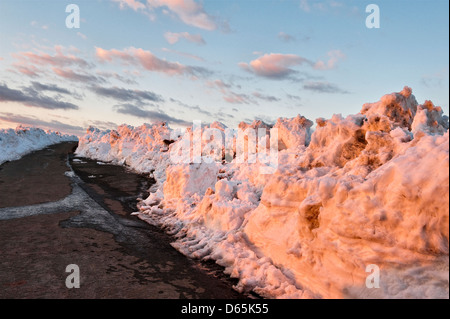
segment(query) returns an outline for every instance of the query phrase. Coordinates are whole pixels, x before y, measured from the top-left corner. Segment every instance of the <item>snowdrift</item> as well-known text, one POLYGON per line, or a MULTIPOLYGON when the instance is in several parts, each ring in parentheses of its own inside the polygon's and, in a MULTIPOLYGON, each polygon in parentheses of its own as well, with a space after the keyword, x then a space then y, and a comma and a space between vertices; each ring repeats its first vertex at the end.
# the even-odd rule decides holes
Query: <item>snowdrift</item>
MULTIPOLYGON (((157 181, 147 199, 141 201, 139 217, 164 229, 177 239, 172 245, 187 256, 214 260, 225 268, 225 273, 240 280, 235 288, 240 291, 252 290, 268 298, 449 298, 449 118, 430 101, 418 104, 410 89, 406 86, 401 92, 384 95, 379 102, 364 104, 360 113, 346 117, 335 115, 330 119, 317 118, 315 130, 311 129, 313 122, 301 116, 290 119, 282 118, 272 127, 260 122, 238 125, 241 130, 249 127, 266 129, 268 136, 278 136, 277 166, 273 174, 262 174, 260 168, 267 164, 257 160, 253 163, 238 162, 237 157, 227 162, 224 148, 222 161, 212 162, 204 160, 199 163, 172 163, 169 153, 179 150, 183 136, 195 136, 196 128, 175 134, 163 123, 138 127, 121 126, 115 131, 101 132, 91 127, 80 141, 77 155, 128 165, 138 171, 152 173, 157 181), (379 289, 375 281, 375 268, 379 270, 379 289)), ((224 140, 234 132, 217 122, 198 129, 202 132, 212 127, 222 131, 224 140)), ((209 141, 202 139, 202 147, 209 141)))
POLYGON ((78 141, 77 136, 64 135, 59 132, 49 131, 45 131, 39 128, 19 126, 15 129, 0 129, 0 165, 7 161, 16 160, 26 154, 46 147, 50 145, 68 141, 78 141))

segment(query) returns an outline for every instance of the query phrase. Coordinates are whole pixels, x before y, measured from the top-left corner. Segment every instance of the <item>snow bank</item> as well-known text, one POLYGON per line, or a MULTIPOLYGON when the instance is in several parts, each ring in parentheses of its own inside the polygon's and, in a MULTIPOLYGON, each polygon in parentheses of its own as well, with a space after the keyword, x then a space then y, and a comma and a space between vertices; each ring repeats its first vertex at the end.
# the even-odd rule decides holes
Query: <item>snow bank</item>
MULTIPOLYGON (((241 123, 240 128, 266 128, 270 135, 278 134, 278 165, 274 174, 263 174, 260 169, 265 163, 242 163, 235 158, 212 163, 171 163, 169 153, 182 147, 181 137, 168 146, 162 138, 171 134, 167 126, 160 124, 135 128, 120 126, 117 133, 91 130, 80 141, 79 154, 102 160, 124 163, 140 171, 157 172, 158 183, 148 198, 141 202, 139 217, 161 227, 177 239, 172 245, 186 255, 195 258, 212 259, 224 267, 227 274, 240 280, 235 289, 242 291, 252 290, 268 298, 448 298, 449 242, 449 148, 448 117, 428 100, 420 106, 406 86, 401 92, 384 95, 379 102, 365 104, 360 113, 346 117, 335 115, 330 119, 317 119, 315 132, 310 131, 312 122, 301 116, 291 119, 279 119, 273 128, 257 121, 251 124, 241 123), (366 285, 372 264, 380 270, 379 288, 370 288, 366 285)), ((219 129, 224 139, 230 138, 235 147, 237 133, 218 123, 209 126, 219 129)), ((195 130, 190 130, 183 135, 196 135, 195 130)))
POLYGON ((50 145, 68 141, 76 141, 79 139, 75 136, 63 135, 59 132, 47 131, 37 128, 18 126, 15 130, 11 129, 0 129, 0 164, 1 164, 7 161, 16 160, 26 154, 46 147, 50 145))
POLYGON ((126 165, 141 173, 151 173, 157 182, 162 183, 165 179, 165 170, 169 163, 168 147, 171 142, 171 131, 165 123, 160 122, 154 125, 146 124, 136 128, 128 125, 121 125, 115 130, 111 130, 101 131, 93 127, 89 127, 85 136, 81 137, 76 153, 79 156, 94 158, 106 162, 112 162, 116 164, 126 165))

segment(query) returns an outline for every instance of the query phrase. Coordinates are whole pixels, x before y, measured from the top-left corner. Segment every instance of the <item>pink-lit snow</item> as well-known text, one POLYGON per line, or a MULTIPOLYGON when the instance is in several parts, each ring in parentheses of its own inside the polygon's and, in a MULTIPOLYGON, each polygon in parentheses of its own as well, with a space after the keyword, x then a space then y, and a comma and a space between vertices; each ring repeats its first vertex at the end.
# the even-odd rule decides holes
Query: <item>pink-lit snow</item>
MULTIPOLYGON (((173 131, 163 123, 134 127, 123 125, 113 131, 102 131, 92 128, 80 140, 77 155, 127 165, 139 172, 150 172, 156 180, 149 197, 140 203, 140 218, 163 228, 176 239, 173 246, 187 256, 214 260, 225 268, 226 274, 239 279, 236 289, 243 291, 253 290, 265 297, 278 298, 448 298, 449 262, 449 148, 448 117, 428 100, 419 106, 410 88, 405 87, 401 92, 384 95, 379 102, 364 104, 360 113, 344 117, 335 114, 331 119, 317 119, 314 129, 312 121, 300 116, 290 119, 280 118, 269 132, 278 129, 278 165, 272 174, 263 174, 260 169, 265 163, 241 163, 236 160, 208 163, 172 163, 169 154, 180 146, 181 136, 172 144, 173 131), (380 288, 367 288, 367 265, 377 265, 380 270, 380 288)), ((264 127, 263 122, 243 123, 239 127, 264 127)), ((224 125, 214 122, 210 126, 229 134, 224 125)), ((196 134, 192 130, 183 134, 196 134)))

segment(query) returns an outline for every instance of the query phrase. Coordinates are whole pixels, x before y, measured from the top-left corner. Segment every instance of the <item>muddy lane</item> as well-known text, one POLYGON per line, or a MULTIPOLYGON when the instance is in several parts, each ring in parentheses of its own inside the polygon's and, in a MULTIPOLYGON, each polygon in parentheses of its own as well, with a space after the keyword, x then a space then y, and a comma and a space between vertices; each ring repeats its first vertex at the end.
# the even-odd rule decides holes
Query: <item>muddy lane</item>
POLYGON ((71 152, 77 145, 72 143, 62 143, 25 156, 21 160, 4 163, 0 168, 0 298, 227 298, 246 298, 232 289, 233 282, 221 274, 221 269, 217 266, 198 262, 187 258, 175 250, 170 244, 172 239, 160 230, 129 214, 136 210, 136 195, 145 196, 152 180, 145 176, 133 173, 125 168, 82 158, 74 158, 71 152), (66 266, 76 264, 80 272, 80 288, 67 289, 66 280, 71 273, 66 271, 66 266))

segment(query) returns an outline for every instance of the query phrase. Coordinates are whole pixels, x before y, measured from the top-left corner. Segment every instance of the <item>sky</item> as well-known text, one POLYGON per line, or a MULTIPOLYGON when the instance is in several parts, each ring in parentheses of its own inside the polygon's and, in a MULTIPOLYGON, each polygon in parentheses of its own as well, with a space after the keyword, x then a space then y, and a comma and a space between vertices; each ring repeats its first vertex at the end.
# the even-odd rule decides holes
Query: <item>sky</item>
POLYGON ((320 117, 329 118, 334 114, 357 114, 364 103, 377 102, 383 94, 401 91, 404 86, 410 86, 419 103, 430 100, 449 114, 449 2, 445 0, 424 1, 300 0, 77 0, 46 0, 40 1, 0 0, 0 128, 14 128, 20 124, 82 135, 90 125, 103 129, 113 129, 123 123, 135 126, 164 120, 173 128, 190 126, 195 119, 207 123, 218 121, 235 128, 242 121, 250 122, 256 119, 272 124, 280 117, 293 117, 299 114, 313 121, 320 117), (379 28, 368 28, 366 7, 373 3, 379 7, 379 28), (65 12, 70 3, 79 7, 79 28, 74 27, 74 11, 65 12))

